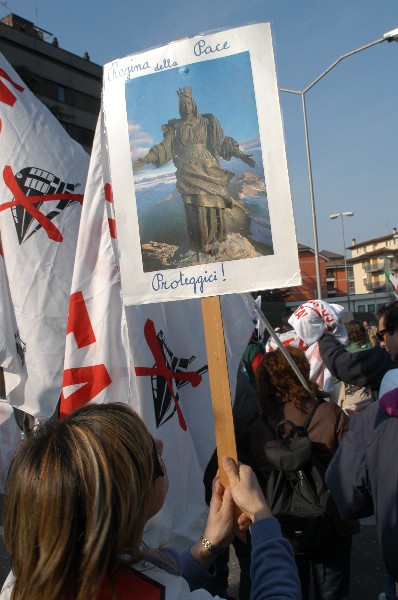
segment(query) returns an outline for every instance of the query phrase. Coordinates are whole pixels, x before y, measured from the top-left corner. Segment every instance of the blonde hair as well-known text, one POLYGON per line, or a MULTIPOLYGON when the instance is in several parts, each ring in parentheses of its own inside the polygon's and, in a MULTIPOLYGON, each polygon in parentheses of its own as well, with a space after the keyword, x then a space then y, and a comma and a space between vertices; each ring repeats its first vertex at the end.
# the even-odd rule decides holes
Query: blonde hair
POLYGON ((124 552, 135 558, 140 556, 139 546, 150 507, 153 502, 153 440, 139 416, 124 404, 85 405, 62 421, 52 418, 34 429, 21 444, 11 464, 6 483, 4 539, 11 556, 12 569, 16 580, 11 596, 12 600, 85 600, 96 598, 104 577, 113 574, 124 552))

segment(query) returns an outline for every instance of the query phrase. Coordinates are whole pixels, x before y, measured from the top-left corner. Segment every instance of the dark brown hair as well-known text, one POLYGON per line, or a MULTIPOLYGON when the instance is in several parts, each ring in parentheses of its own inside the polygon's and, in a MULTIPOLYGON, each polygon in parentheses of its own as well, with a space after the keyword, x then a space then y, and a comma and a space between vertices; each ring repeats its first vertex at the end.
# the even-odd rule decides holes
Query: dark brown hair
POLYGON ((393 301, 392 303, 386 304, 379 309, 378 313, 378 317, 380 320, 383 316, 384 323, 384 327, 388 333, 393 334, 398 328, 398 301, 393 301))
POLYGON ((369 344, 369 338, 366 330, 363 324, 356 320, 352 320, 345 324, 349 338, 350 343, 357 343, 361 345, 369 344))
MULTIPOLYGON (((306 411, 306 405, 311 399, 307 390, 303 387, 294 371, 283 354, 279 349, 265 354, 262 359, 255 372, 258 403, 262 409, 264 415, 270 415, 277 414, 280 410, 279 406, 283 403, 288 402, 292 402, 297 409, 304 414, 306 411)), ((307 359, 303 351, 293 347, 287 347, 286 350, 290 355, 315 394, 316 396, 319 390, 316 383, 309 381, 310 367, 307 359)))

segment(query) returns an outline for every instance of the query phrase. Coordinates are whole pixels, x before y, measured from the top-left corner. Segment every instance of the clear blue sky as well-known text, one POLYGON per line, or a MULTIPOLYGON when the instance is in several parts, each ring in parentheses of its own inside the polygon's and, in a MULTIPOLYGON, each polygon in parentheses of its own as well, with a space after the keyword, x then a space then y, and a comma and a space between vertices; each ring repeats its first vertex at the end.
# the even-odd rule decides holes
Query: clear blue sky
MULTIPOLYGON (((60 47, 79 55, 87 51, 92 61, 102 65, 110 60, 197 33, 262 21, 271 21, 279 86, 302 90, 341 55, 379 38, 386 32, 398 27, 398 0, 169 0, 108 0, 7 0, 7 7, 0 3, 0 16, 13 12, 32 21, 58 38, 60 47)), ((343 246, 340 220, 330 221, 329 215, 336 212, 354 211, 354 217, 344 219, 347 246, 353 236, 359 241, 388 234, 398 225, 398 43, 386 42, 343 61, 306 95, 318 228, 319 248, 342 252, 343 246)), ((298 241, 313 247, 313 240, 301 102, 299 96, 281 93, 286 145, 298 241)))

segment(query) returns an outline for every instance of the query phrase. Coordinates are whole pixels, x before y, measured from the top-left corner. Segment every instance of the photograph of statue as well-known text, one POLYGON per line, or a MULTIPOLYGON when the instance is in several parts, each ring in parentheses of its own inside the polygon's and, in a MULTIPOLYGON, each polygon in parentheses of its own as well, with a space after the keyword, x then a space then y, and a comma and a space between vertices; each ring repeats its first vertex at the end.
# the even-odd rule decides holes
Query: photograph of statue
POLYGON ((255 101, 248 52, 134 79, 126 83, 126 99, 143 268, 145 272, 163 269, 262 256, 273 252, 255 101), (165 115, 174 95, 174 106, 158 127, 159 135, 150 123, 158 119, 160 112, 165 115), (219 110, 201 112, 202 101, 207 111, 212 104, 219 110), (156 105, 156 115, 147 110, 156 105), (179 117, 173 117, 178 107, 179 117))

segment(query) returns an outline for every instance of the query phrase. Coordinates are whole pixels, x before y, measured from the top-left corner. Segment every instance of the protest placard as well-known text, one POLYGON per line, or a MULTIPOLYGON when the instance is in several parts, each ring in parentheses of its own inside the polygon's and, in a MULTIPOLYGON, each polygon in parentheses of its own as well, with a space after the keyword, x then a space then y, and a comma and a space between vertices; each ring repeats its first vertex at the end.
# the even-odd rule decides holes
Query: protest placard
POLYGON ((300 283, 299 268, 270 27, 262 23, 181 40, 166 46, 112 61, 105 66, 103 102, 109 146, 109 156, 120 253, 124 304, 150 303, 296 285, 300 283))

